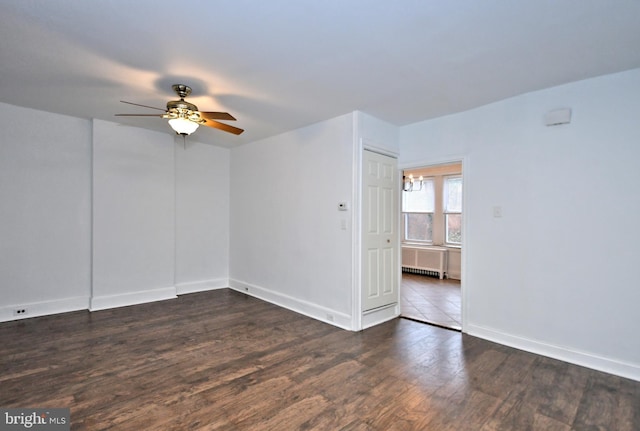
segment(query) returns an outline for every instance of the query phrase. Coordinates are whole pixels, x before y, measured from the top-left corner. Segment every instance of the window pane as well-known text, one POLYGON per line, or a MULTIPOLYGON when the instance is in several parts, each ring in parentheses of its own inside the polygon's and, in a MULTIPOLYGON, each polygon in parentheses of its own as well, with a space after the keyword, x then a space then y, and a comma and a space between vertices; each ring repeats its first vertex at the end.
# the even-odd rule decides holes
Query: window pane
POLYGON ((432 233, 433 213, 413 213, 411 214, 404 214, 405 218, 405 240, 422 241, 432 241, 432 233))
POLYGON ((461 244, 462 235, 461 234, 461 214, 446 214, 445 218, 446 220, 446 242, 453 244, 461 244))
POLYGON ((462 177, 451 177, 445 178, 444 187, 444 212, 462 212, 462 177))
MULTIPOLYGON (((424 179, 422 189, 409 192, 402 192, 402 212, 421 213, 435 212, 435 200, 434 183, 433 179, 424 179)), ((420 183, 416 179, 414 187, 418 188, 420 183)))

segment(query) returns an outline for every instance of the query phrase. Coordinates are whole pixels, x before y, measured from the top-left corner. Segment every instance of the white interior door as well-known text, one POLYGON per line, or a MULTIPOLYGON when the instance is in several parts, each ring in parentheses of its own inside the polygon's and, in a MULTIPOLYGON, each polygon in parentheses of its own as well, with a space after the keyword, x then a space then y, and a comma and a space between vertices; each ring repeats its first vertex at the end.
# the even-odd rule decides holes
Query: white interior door
POLYGON ((365 150, 363 154, 362 233, 362 243, 363 247, 362 260, 363 275, 362 296, 363 312, 396 303, 398 302, 398 234, 397 229, 398 197, 397 159, 365 150))

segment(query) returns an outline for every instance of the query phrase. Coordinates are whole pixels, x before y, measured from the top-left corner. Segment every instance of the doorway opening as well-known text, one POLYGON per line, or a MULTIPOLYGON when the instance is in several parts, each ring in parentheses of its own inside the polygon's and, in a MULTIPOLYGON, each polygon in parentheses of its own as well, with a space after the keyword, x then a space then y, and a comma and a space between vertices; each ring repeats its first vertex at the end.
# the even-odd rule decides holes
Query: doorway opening
POLYGON ((419 321, 458 331, 462 330, 461 254, 462 248, 462 187, 463 175, 461 162, 450 163, 403 170, 403 187, 401 207, 401 238, 402 252, 401 267, 402 273, 400 295, 400 313, 401 317, 419 321))

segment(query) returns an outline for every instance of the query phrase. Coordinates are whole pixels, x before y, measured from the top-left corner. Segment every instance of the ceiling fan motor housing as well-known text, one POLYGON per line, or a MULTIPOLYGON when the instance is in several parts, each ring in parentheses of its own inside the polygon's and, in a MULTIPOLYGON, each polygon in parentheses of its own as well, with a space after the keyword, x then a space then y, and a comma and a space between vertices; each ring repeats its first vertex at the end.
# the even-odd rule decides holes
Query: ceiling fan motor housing
POLYGON ((180 98, 180 100, 173 101, 169 101, 166 106, 168 111, 175 109, 176 110, 183 110, 196 111, 198 110, 197 106, 191 103, 185 101, 184 98, 190 95, 192 91, 191 87, 181 84, 175 84, 171 87, 177 94, 180 98))
POLYGON ((175 109, 178 110, 183 110, 198 111, 198 110, 197 106, 191 103, 185 101, 181 99, 182 100, 171 101, 167 102, 166 106, 168 111, 175 109))
POLYGON ((191 94, 192 90, 189 86, 181 84, 174 84, 173 86, 172 84, 172 89, 176 92, 181 99, 183 99, 191 94))

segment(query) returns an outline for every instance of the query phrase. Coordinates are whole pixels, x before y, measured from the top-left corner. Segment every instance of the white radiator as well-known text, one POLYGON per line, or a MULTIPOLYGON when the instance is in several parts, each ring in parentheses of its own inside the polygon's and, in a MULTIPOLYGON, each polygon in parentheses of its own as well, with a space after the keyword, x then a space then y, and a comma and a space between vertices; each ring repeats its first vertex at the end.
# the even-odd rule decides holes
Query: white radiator
POLYGON ((447 267, 447 249, 443 247, 431 246, 425 247, 402 245, 402 267, 403 271, 423 273, 433 273, 443 280, 447 267))

